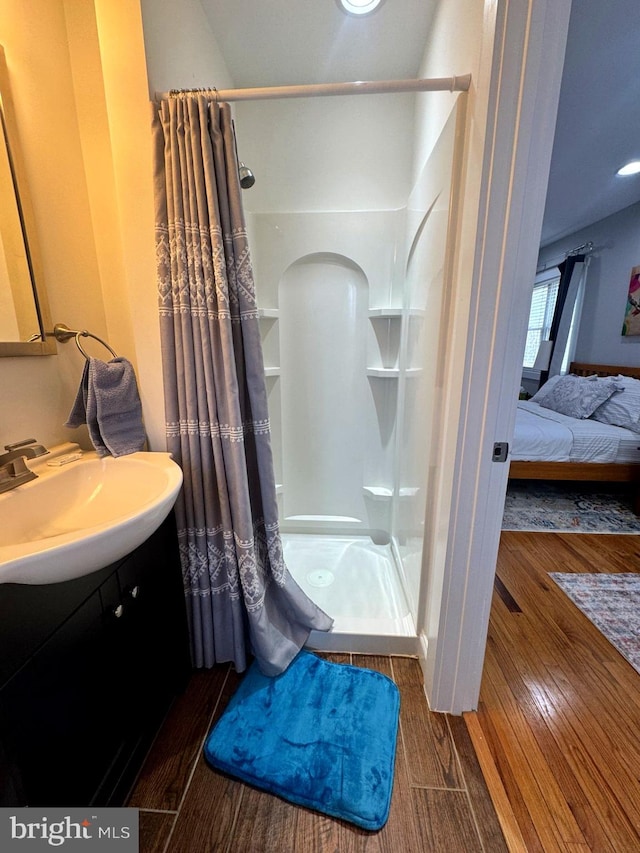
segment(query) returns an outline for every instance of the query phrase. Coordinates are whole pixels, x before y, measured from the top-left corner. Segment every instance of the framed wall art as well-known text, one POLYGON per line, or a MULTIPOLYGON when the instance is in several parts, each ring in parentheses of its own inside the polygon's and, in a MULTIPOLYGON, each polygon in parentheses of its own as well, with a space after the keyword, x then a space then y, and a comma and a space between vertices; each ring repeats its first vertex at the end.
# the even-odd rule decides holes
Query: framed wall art
POLYGON ((632 268, 630 278, 627 301, 622 331, 622 336, 640 335, 640 265, 632 268))

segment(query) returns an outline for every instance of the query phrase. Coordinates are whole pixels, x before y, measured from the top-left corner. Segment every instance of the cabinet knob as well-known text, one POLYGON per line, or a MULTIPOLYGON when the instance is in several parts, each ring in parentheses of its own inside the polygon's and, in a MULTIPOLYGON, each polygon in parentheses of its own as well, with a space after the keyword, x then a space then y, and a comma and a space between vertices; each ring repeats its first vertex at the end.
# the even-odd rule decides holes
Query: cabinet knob
POLYGON ((114 608, 114 609, 113 613, 116 618, 120 618, 123 616, 124 612, 124 607, 121 603, 114 608))
POLYGON ((134 599, 138 598, 140 592, 140 588, 139 585, 135 585, 130 591, 130 596, 134 599))

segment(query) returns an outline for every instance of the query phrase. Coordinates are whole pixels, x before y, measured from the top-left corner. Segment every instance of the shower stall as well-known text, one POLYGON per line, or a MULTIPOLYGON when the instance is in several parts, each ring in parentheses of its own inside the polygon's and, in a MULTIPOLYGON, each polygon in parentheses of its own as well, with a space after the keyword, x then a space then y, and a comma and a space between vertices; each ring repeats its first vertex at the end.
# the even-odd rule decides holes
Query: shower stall
POLYGON ((464 122, 464 95, 459 97, 429 157, 409 183, 403 203, 371 209, 320 209, 318 194, 293 206, 290 195, 275 204, 273 196, 252 197, 265 175, 259 146, 250 139, 267 137, 271 120, 268 104, 237 104, 235 109, 239 151, 255 172, 256 187, 243 194, 258 298, 282 537, 286 565, 305 592, 335 620, 332 634, 312 634, 310 644, 318 648, 387 653, 416 652, 416 629, 424 601, 424 543, 439 534, 430 528, 429 497, 437 466, 438 395, 441 388, 448 316, 448 260, 452 243, 452 201, 455 195, 457 150, 464 122))

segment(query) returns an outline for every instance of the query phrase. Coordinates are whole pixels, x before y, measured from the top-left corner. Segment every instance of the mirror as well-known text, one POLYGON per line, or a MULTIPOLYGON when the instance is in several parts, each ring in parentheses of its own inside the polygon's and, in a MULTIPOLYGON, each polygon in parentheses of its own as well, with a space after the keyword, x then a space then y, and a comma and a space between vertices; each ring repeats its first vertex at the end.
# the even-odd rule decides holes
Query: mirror
POLYGON ((0 45, 0 309, 0 356, 20 356, 49 355, 57 353, 55 339, 51 336, 47 337, 45 331, 52 328, 46 296, 36 238, 34 219, 23 166, 4 50, 0 45))

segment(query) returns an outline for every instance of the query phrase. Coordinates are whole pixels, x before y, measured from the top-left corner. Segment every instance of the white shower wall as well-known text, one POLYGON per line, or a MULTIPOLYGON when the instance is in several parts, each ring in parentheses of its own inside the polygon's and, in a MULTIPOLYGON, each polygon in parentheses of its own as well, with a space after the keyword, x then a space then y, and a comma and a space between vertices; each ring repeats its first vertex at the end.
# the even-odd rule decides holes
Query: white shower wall
POLYGON ((395 418, 399 372, 399 325, 402 303, 402 282, 397 279, 396 255, 404 233, 405 211, 269 214, 254 214, 251 218, 251 242, 258 300, 264 315, 261 320, 277 480, 280 488, 281 521, 285 530, 312 528, 336 531, 374 531, 389 538, 391 521, 391 496, 394 488, 395 418))
POLYGON ((384 210, 344 211, 255 212, 247 214, 262 332, 281 525, 284 536, 324 534, 324 545, 318 540, 315 547, 328 553, 341 536, 369 537, 371 545, 364 549, 387 548, 402 613, 408 606, 409 618, 390 619, 388 633, 417 633, 425 541, 434 540, 434 531, 425 530, 429 492, 437 465, 430 457, 437 428, 448 304, 444 286, 453 154, 457 116, 454 110, 404 207, 384 210))
MULTIPOLYGON (((437 479, 441 472, 437 453, 440 446, 444 388, 446 336, 449 325, 448 260, 451 244, 448 240, 455 145, 464 128, 464 102, 460 101, 451 113, 411 192, 407 206, 404 250, 400 253, 404 266, 403 286, 404 317, 401 359, 406 368, 402 375, 401 402, 398 411, 396 467, 397 474, 392 531, 404 577, 404 582, 414 618, 418 610, 421 586, 434 585, 435 579, 425 577, 430 560, 423 557, 426 549, 431 560, 446 538, 446 531, 437 529, 435 516, 430 503, 438 487, 437 479)), ((440 597, 432 594, 432 602, 440 597)))
POLYGON ((280 322, 280 356, 282 408, 283 481, 287 486, 282 495, 284 520, 289 521, 360 524, 363 520, 361 478, 367 455, 369 417, 362 417, 368 406, 366 383, 366 341, 361 332, 367 317, 368 290, 366 277, 361 269, 345 257, 331 253, 316 253, 302 258, 287 268, 281 280, 278 295, 280 322), (364 422, 364 430, 353 427, 364 422))
POLYGON ((254 211, 310 211, 393 210, 404 206, 411 187, 411 164, 413 149, 413 126, 415 94, 405 94, 329 97, 239 102, 233 104, 239 156, 256 173, 256 183, 244 197, 245 208, 254 211))
MULTIPOLYGON (((276 213, 250 214, 250 237, 261 320, 282 533, 370 537, 373 547, 389 547, 389 566, 395 573, 413 625, 417 624, 425 538, 435 533, 425 529, 425 515, 434 464, 432 438, 438 422, 438 402, 442 384, 448 304, 444 287, 453 155, 457 115, 454 110, 405 207, 397 210, 276 213)), ((409 623, 403 617, 399 630, 405 632, 409 623)))

